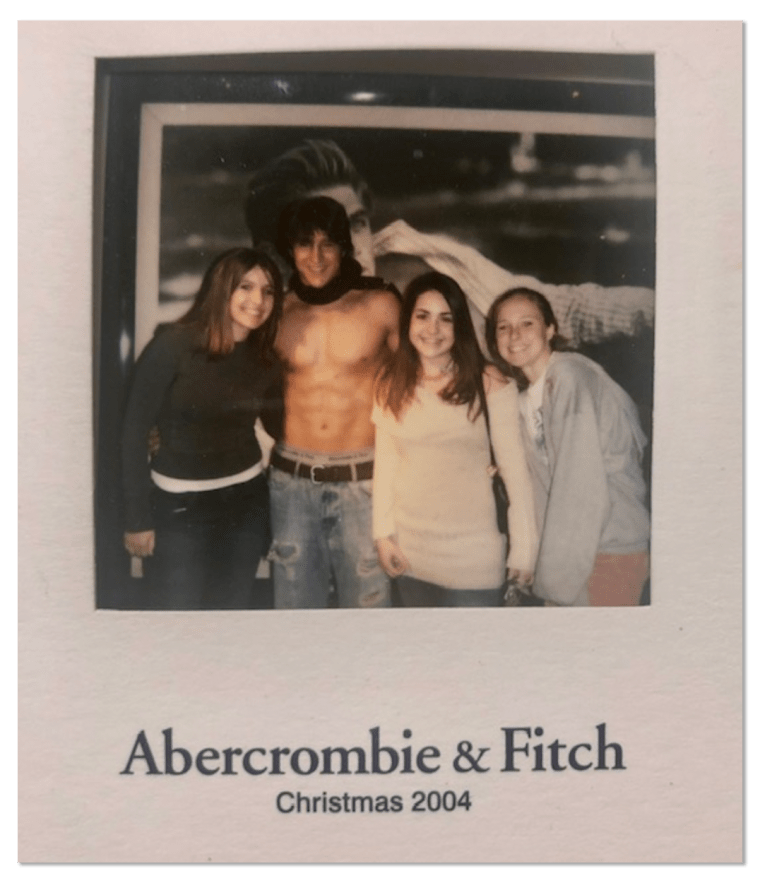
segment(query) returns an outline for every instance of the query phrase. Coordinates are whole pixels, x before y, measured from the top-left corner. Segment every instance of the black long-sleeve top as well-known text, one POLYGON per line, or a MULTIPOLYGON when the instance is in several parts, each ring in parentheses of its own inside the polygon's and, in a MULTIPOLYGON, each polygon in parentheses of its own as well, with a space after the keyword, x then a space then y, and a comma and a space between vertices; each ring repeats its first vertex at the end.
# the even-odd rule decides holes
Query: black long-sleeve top
POLYGON ((138 359, 126 411, 122 439, 122 459, 126 531, 134 532, 152 529, 150 497, 153 486, 150 476, 151 469, 163 475, 181 479, 213 479, 237 474, 255 465, 261 458, 261 450, 254 431, 256 417, 282 410, 281 368, 278 363, 266 364, 261 360, 256 342, 239 342, 228 356, 211 356, 197 347, 195 331, 188 326, 172 325, 159 330, 138 359), (154 425, 159 429, 160 447, 152 462, 148 461, 148 433, 154 425))

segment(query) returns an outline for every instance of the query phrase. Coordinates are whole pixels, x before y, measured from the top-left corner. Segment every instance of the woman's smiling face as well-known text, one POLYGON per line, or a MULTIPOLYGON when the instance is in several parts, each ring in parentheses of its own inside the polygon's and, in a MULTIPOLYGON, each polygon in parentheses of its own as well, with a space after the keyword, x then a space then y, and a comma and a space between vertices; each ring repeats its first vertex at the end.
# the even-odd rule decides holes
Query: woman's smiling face
POLYGON ((439 292, 432 290, 423 293, 417 298, 411 318, 409 330, 409 339, 423 363, 444 367, 450 360, 455 338, 453 317, 449 304, 439 292))
POLYGON ((506 300, 498 309, 496 321, 496 341, 499 354, 511 366, 522 370, 530 383, 540 377, 551 355, 550 343, 555 333, 554 327, 546 325, 542 314, 537 305, 523 295, 516 295, 506 300))
POLYGON ((266 271, 259 266, 255 266, 244 275, 236 288, 231 294, 229 302, 229 313, 232 324, 233 337, 235 341, 243 341, 250 332, 262 326, 272 313, 274 305, 274 286, 266 271))

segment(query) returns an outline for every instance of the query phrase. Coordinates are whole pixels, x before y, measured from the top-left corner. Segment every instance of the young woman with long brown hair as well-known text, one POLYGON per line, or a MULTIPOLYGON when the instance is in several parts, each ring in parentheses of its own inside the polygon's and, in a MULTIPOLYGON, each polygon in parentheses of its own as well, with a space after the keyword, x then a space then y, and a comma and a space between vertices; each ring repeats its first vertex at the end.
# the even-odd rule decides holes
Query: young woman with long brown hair
POLYGON ((412 281, 405 294, 400 321, 399 348, 379 377, 373 418, 376 428, 373 532, 382 566, 396 581, 405 606, 498 606, 503 599, 506 539, 498 530, 490 473, 491 458, 484 410, 487 404, 496 463, 509 492, 509 553, 506 564, 514 581, 530 584, 537 542, 530 482, 519 433, 516 385, 487 364, 479 347, 464 293, 455 281, 441 273, 428 273, 412 281))
POLYGON ((194 304, 181 320, 159 329, 136 363, 123 429, 123 473, 125 516, 124 546, 131 555, 145 559, 151 606, 160 609, 218 609, 251 607, 256 569, 269 544, 269 507, 266 480, 254 424, 265 409, 278 407, 280 367, 272 349, 283 300, 282 280, 276 265, 265 253, 237 247, 218 256, 207 270, 194 304), (160 441, 157 453, 148 461, 148 434, 157 426, 160 441))

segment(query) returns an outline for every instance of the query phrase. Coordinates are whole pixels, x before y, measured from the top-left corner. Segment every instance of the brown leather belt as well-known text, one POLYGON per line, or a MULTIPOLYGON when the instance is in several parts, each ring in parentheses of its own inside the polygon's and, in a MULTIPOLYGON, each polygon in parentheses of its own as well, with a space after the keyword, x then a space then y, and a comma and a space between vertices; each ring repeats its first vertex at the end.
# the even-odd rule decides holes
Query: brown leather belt
POLYGON ((303 463, 282 456, 276 449, 272 451, 270 462, 273 467, 297 477, 310 479, 314 483, 359 481, 373 478, 373 461, 351 464, 331 465, 303 463))

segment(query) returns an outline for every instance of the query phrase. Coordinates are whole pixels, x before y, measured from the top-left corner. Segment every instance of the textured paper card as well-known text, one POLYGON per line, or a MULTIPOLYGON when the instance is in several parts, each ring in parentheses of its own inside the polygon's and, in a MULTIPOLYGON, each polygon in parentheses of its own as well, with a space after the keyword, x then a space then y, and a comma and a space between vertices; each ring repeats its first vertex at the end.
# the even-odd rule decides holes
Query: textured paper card
POLYGON ((363 23, 26 23, 20 25, 20 521, 20 859, 25 862, 737 862, 742 860, 741 284, 742 278, 742 32, 739 23, 376 23, 370 30, 363 23), (657 111, 657 297, 651 606, 632 609, 494 611, 476 610, 160 613, 96 610, 93 559, 92 168, 93 69, 95 57, 228 53, 389 47, 527 48, 560 51, 655 53, 657 111), (591 769, 541 770, 536 751, 555 743, 597 746, 600 739, 612 744, 591 769), (366 753, 367 773, 324 773, 323 749, 359 747, 366 753), (165 771, 167 750, 177 772, 190 754, 193 768, 177 776, 165 771), (151 774, 150 751, 161 774, 151 774))

